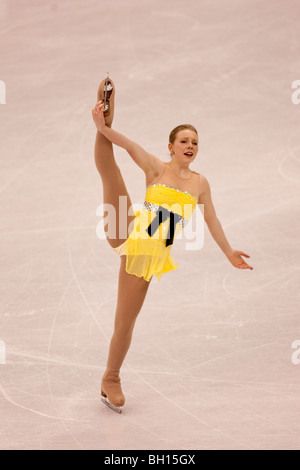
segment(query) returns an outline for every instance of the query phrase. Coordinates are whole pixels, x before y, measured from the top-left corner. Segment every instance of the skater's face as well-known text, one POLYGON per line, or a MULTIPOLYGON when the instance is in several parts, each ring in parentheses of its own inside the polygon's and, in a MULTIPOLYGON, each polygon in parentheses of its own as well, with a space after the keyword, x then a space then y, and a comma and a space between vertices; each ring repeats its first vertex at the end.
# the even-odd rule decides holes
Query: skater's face
POLYGON ((189 129, 185 129, 178 132, 176 136, 175 140, 173 144, 169 143, 168 147, 172 155, 172 159, 174 159, 179 163, 188 164, 192 162, 196 157, 198 150, 198 136, 194 131, 189 129))

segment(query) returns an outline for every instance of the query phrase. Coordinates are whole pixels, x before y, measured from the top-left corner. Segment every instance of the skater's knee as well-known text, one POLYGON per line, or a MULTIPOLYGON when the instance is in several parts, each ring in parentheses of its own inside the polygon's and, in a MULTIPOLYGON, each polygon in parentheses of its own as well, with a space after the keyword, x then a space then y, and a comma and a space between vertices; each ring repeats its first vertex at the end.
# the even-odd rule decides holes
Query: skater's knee
POLYGON ((136 319, 136 318, 124 321, 116 321, 114 331, 114 335, 117 340, 123 340, 128 339, 129 341, 132 335, 136 319))

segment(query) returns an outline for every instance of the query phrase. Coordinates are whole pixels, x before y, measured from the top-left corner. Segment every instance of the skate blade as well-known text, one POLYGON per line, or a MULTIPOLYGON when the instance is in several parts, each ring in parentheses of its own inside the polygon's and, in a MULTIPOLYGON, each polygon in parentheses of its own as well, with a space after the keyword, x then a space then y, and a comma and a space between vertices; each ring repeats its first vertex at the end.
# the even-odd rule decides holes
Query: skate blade
POLYGON ((118 407, 110 403, 107 397, 105 397, 101 396, 101 401, 108 407, 114 411, 120 414, 122 413, 122 407, 118 407))
MULTIPOLYGON (((104 90, 104 108, 106 107, 107 99, 107 92, 111 90, 108 88, 109 84, 109 73, 107 73, 107 78, 105 79, 104 90)), ((111 88, 112 90, 112 87, 111 88)))

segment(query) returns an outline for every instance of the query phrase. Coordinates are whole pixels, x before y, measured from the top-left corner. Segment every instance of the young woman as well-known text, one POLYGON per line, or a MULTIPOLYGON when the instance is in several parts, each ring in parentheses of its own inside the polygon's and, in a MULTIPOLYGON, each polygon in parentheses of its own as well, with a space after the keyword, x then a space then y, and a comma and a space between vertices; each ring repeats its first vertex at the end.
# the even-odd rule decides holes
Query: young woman
POLYGON ((120 264, 117 305, 116 309, 114 331, 110 345, 106 371, 102 377, 101 388, 102 401, 111 408, 120 413, 125 402, 119 375, 122 364, 129 348, 136 319, 142 307, 153 275, 160 279, 162 274, 177 268, 170 253, 173 241, 189 219, 197 203, 204 204, 204 218, 212 236, 233 266, 242 269, 252 269, 241 256, 249 258, 246 253, 232 249, 227 240, 221 225, 217 217, 211 197, 210 185, 205 177, 188 168, 195 159, 198 151, 198 137, 196 129, 190 125, 180 125, 171 132, 168 147, 171 154, 171 162, 165 162, 144 150, 141 146, 111 128, 114 111, 115 87, 113 81, 108 78, 102 81, 98 89, 97 102, 92 114, 97 130, 95 146, 95 164, 102 180, 103 190, 103 204, 114 207, 114 219, 107 217, 108 222, 105 227, 107 240, 116 253, 120 255, 120 264), (115 160, 112 143, 125 149, 139 167, 144 171, 146 179, 146 195, 143 208, 139 211, 132 212, 132 203, 120 170, 115 160), (125 237, 120 235, 120 223, 122 217, 128 232, 125 237), (125 197, 126 209, 120 214, 120 196, 125 197))

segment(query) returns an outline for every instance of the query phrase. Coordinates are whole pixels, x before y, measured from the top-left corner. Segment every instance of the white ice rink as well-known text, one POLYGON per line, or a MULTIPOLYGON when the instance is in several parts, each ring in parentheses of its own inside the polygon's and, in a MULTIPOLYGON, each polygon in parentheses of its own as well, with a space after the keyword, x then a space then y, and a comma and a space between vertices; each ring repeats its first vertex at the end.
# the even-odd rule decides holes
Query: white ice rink
MULTIPOLYGON (((300 207, 300 90, 291 85, 300 78, 299 0, 116 0, 1 0, 0 7, 0 171, 0 449, 300 449, 300 295, 300 207), (211 186, 214 205, 230 245, 249 254, 253 271, 234 269, 206 229, 203 249, 188 252, 180 239, 171 250, 179 269, 152 280, 121 375, 126 404, 122 416, 112 412, 100 402, 100 378, 105 368, 109 341, 112 333, 120 259, 106 241, 96 238, 97 207, 102 201, 102 186, 93 159, 95 128, 90 111, 95 104, 97 87, 108 71, 116 86, 115 128, 167 162, 169 132, 178 124, 191 123, 199 130, 199 154, 190 168, 206 176, 211 186)), ((145 176, 123 149, 115 148, 116 158, 133 201, 141 204, 145 193, 145 176)))

